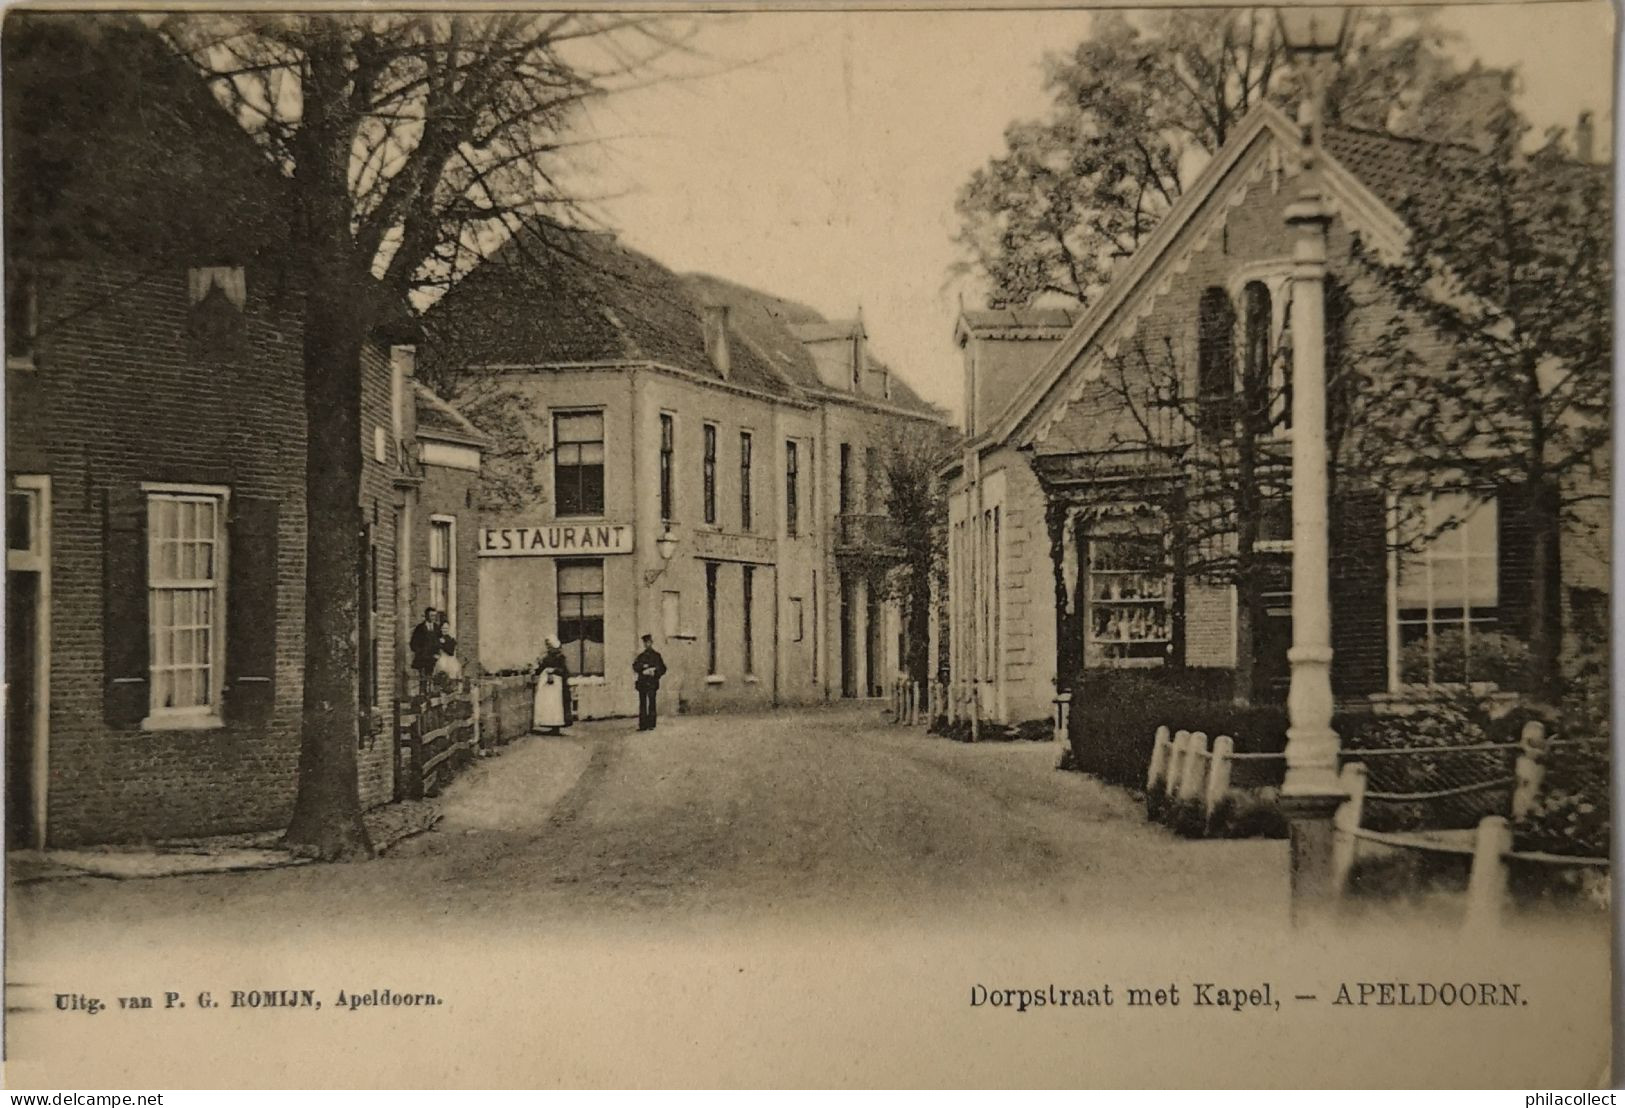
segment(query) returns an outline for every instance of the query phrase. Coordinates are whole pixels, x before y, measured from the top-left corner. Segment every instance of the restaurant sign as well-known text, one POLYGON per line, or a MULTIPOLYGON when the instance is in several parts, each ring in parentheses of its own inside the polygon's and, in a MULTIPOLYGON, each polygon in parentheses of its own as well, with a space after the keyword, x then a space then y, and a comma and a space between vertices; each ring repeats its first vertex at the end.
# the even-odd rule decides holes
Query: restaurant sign
POLYGON ((634 530, 632 525, 583 523, 536 526, 517 526, 482 529, 478 554, 483 557, 524 556, 558 557, 627 554, 634 551, 634 530))

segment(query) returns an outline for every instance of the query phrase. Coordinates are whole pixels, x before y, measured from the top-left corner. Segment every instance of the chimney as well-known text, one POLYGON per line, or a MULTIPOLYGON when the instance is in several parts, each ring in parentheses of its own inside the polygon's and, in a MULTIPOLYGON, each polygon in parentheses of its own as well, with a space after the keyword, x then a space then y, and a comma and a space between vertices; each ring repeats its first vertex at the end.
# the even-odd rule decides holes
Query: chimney
POLYGON ((1595 151, 1595 128, 1593 111, 1585 110, 1580 113, 1575 131, 1576 153, 1579 161, 1586 164, 1593 164, 1595 151))
POLYGON ((866 367, 865 344, 866 335, 864 328, 861 303, 857 309, 856 319, 852 333, 852 383, 854 392, 861 392, 863 376, 866 367))
POLYGON ((712 304, 703 307, 703 327, 705 350, 713 365, 725 380, 730 376, 729 323, 730 308, 726 305, 712 304))

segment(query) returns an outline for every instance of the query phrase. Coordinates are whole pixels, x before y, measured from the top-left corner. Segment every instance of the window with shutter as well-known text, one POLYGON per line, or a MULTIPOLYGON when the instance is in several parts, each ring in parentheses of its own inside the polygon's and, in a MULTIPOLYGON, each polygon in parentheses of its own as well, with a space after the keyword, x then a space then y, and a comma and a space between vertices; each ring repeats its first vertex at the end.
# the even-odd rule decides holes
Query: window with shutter
POLYGON ((145 495, 138 486, 110 490, 105 503, 103 639, 104 651, 104 716, 109 725, 122 728, 136 727, 147 715, 149 703, 149 641, 147 583, 147 507, 145 495))
POLYGON ((149 710, 143 726, 154 729, 216 725, 222 721, 225 589, 225 527, 226 490, 214 488, 147 486, 147 571, 149 652, 149 710))
POLYGON ((231 505, 227 567, 227 591, 230 601, 226 615, 226 683, 224 705, 228 721, 253 723, 267 720, 273 712, 277 655, 278 555, 279 502, 269 499, 233 497, 231 505))

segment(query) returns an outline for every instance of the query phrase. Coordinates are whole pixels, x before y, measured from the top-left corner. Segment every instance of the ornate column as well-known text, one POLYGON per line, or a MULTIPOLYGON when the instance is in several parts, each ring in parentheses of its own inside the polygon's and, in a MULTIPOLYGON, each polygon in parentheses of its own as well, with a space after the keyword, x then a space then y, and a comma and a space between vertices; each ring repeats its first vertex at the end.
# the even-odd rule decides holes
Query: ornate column
POLYGON ((1334 707, 1331 683, 1331 616, 1329 590, 1329 510, 1327 473, 1325 303, 1328 228, 1332 217, 1315 183, 1311 145, 1304 193, 1287 209, 1286 220, 1294 236, 1293 293, 1291 303, 1292 357, 1292 637, 1285 780, 1281 801, 1291 827, 1291 874, 1294 916, 1325 903, 1330 896, 1332 817, 1344 795, 1339 783, 1339 737, 1331 725, 1334 707))

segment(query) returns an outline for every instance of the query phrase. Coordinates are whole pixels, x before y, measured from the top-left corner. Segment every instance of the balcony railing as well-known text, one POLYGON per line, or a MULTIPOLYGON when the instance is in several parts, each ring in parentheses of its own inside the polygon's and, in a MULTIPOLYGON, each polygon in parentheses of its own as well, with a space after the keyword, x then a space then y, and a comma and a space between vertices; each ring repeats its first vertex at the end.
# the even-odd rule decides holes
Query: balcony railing
POLYGON ((837 516, 836 553, 901 556, 903 548, 900 531, 895 520, 886 515, 849 513, 837 516))

